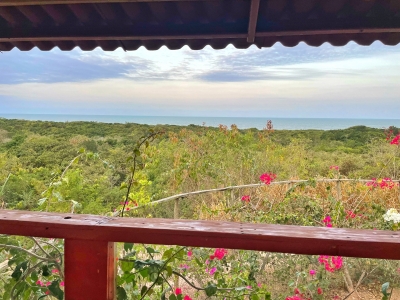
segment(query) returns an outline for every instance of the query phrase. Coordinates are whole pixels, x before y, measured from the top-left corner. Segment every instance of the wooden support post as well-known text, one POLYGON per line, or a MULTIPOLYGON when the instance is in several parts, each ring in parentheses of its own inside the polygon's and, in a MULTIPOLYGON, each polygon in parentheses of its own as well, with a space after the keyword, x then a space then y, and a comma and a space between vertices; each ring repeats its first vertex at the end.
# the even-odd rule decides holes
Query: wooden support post
POLYGON ((337 201, 340 201, 342 199, 341 190, 341 182, 339 179, 337 182, 337 201))
POLYGON ((85 300, 89 299, 104 300, 114 300, 115 296, 116 254, 114 243, 106 241, 85 240, 65 239, 65 252, 64 256, 65 262, 65 300, 85 300))

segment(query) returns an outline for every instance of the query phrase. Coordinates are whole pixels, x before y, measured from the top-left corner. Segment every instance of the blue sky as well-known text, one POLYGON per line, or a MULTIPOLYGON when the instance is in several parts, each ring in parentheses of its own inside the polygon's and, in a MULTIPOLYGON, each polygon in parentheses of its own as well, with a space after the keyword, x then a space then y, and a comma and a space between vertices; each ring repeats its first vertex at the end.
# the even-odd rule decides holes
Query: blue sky
POLYGON ((28 52, 13 51, 0 53, 0 114, 83 114, 194 116, 282 117, 379 118, 399 118, 400 104, 400 46, 389 47, 377 42, 367 48, 350 42, 346 47, 334 47, 327 43, 319 47, 310 47, 303 43, 291 48, 276 44, 271 48, 259 49, 253 46, 246 50, 238 50, 232 47, 216 51, 209 47, 199 51, 193 51, 188 48, 173 51, 163 47, 157 51, 148 51, 144 48, 131 52, 116 51, 107 53, 99 49, 91 52, 86 52, 76 49, 70 52, 63 52, 56 49, 50 52, 42 52, 36 49, 28 52))

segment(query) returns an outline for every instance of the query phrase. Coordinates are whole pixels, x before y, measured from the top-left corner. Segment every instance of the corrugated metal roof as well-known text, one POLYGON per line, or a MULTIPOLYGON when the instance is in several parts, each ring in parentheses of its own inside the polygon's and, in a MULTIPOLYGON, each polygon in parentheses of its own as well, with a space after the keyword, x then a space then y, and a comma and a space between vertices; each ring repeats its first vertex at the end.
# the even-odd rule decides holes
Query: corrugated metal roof
POLYGON ((0 51, 7 51, 16 47, 21 50, 29 50, 36 47, 42 50, 50 50, 57 46, 62 50, 70 50, 78 46, 83 50, 92 50, 97 47, 107 50, 114 50, 120 47, 126 50, 135 50, 142 46, 154 51, 164 45, 171 49, 178 49, 187 45, 192 49, 201 49, 208 45, 216 49, 224 48, 231 43, 237 48, 247 48, 253 44, 259 47, 269 47, 278 42, 286 46, 294 46, 303 41, 312 46, 318 46, 326 42, 336 46, 346 45, 350 40, 362 45, 368 45, 378 40, 387 45, 394 45, 400 43, 400 0, 394 0, 185 0, 171 1, 137 0, 0 0, 0 51))

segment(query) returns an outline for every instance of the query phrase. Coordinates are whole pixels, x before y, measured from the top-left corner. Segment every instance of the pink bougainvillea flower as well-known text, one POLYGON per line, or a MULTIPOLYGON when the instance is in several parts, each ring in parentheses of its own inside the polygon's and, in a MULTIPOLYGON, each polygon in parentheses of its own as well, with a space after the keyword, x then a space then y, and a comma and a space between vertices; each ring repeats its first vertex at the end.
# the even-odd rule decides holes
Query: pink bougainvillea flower
POLYGON ((313 276, 316 274, 316 271, 312 269, 309 271, 309 273, 312 277, 313 276))
POLYGON ((326 270, 326 271, 331 272, 341 269, 341 268, 343 264, 343 258, 340 256, 332 256, 320 255, 318 259, 319 263, 324 265, 326 270))
POLYGON ((51 282, 47 282, 46 285, 47 286, 51 285, 51 282))
POLYGON ((333 169, 339 171, 339 166, 331 165, 333 166, 330 166, 331 171, 333 169))
POLYGON ((60 284, 60 286, 64 287, 65 285, 64 281, 61 281, 60 284))
POLYGON ((332 227, 331 218, 328 214, 323 220, 323 223, 324 221, 326 227, 332 227))
POLYGON ((42 283, 39 279, 38 281, 37 279, 36 284, 41 286, 42 284, 42 283))
POLYGON ((260 176, 260 181, 267 185, 268 185, 277 177, 276 174, 272 173, 265 173, 260 176))
POLYGON ((180 288, 176 288, 175 291, 175 295, 179 295, 182 294, 182 289, 180 288))
POLYGON ((45 293, 47 295, 51 294, 49 293, 51 292, 47 290, 45 293))
POLYGON ((259 283, 256 285, 260 288, 263 286, 261 285, 263 284, 259 283))
POLYGON ((186 294, 183 300, 192 300, 192 298, 187 295, 186 294))
POLYGON ((351 219, 349 218, 353 219, 358 216, 352 211, 347 211, 346 214, 346 219, 351 219))
POLYGON ((227 250, 223 248, 219 248, 215 249, 215 250, 214 254, 210 256, 211 261, 212 260, 216 258, 216 259, 221 260, 222 260, 227 253, 227 250))
POLYGON ((250 286, 246 286, 247 289, 252 289, 252 287, 250 286))
POLYGON ((52 272, 54 274, 58 274, 59 273, 58 269, 52 269, 51 273, 52 272))
POLYGON ((319 295, 323 294, 323 290, 319 287, 318 286, 317 292, 319 295))
POLYGON ((245 195, 241 197, 241 201, 249 203, 247 202, 250 202, 250 196, 249 195, 245 195))
POLYGON ((182 264, 181 263, 180 268, 186 270, 190 268, 187 264, 182 264))
POLYGON ((300 290, 297 288, 294 289, 294 294, 297 295, 301 294, 300 293, 300 290))
POLYGON ((395 145, 399 145, 400 139, 400 134, 396 135, 390 143, 390 144, 395 145))
POLYGON ((212 269, 207 272, 211 275, 215 275, 214 274, 217 270, 216 266, 215 268, 214 266, 212 269))
POLYGON ((295 296, 288 297, 284 300, 306 300, 304 298, 299 295, 295 295, 295 296))
POLYGON ((190 250, 187 252, 187 256, 190 258, 191 258, 193 254, 192 250, 190 250))

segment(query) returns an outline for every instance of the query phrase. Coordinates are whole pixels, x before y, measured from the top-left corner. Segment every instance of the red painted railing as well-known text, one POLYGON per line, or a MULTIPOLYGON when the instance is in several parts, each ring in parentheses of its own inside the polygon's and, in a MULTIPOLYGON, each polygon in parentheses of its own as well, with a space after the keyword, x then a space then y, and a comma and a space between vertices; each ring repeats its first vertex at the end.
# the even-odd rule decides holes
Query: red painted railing
POLYGON ((353 257, 391 259, 400 259, 400 235, 391 231, 345 229, 337 228, 295 226, 208 221, 129 218, 113 218, 91 215, 62 214, 22 211, 0 210, 0 233, 4 234, 65 239, 65 296, 66 300, 115 299, 116 254, 113 242, 124 242, 205 247, 238 249, 313 255, 320 254, 353 257))

